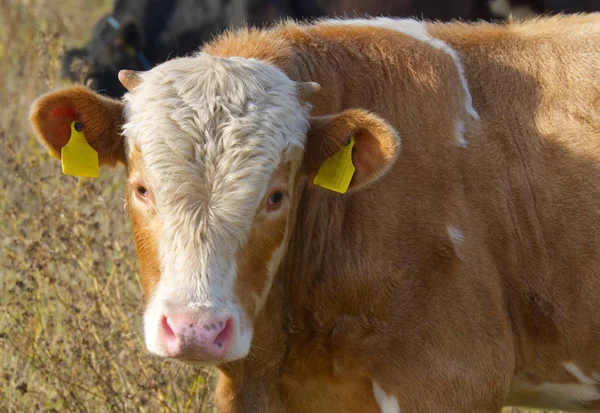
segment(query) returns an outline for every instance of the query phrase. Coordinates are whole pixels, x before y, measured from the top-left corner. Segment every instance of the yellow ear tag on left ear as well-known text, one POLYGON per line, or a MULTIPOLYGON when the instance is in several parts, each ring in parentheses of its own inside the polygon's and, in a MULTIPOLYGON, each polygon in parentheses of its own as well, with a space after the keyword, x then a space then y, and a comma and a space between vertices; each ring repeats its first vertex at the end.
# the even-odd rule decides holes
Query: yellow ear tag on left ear
POLYGON ((83 132, 83 123, 75 121, 71 123, 71 133, 69 141, 61 150, 62 171, 66 175, 88 177, 98 177, 100 173, 98 153, 88 143, 83 132))
POLYGON ((346 193, 355 171, 355 168, 352 162, 352 150, 355 143, 354 135, 352 136, 349 144, 341 148, 336 154, 325 160, 314 178, 313 183, 318 186, 340 193, 346 193))

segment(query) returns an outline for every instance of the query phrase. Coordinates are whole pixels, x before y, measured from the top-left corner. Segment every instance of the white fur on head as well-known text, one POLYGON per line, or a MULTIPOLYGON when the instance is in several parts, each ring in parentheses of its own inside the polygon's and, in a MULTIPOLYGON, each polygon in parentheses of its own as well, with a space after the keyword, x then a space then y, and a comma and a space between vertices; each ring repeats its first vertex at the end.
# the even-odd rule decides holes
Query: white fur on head
MULTIPOLYGON (((308 125, 308 107, 299 102, 296 85, 279 68, 253 59, 217 57, 202 53, 195 56, 172 60, 139 75, 143 79, 133 92, 125 96, 126 103, 124 133, 140 149, 156 201, 156 209, 163 223, 159 247, 161 278, 146 311, 146 342, 151 351, 162 354, 158 345, 158 318, 161 312, 188 311, 207 308, 216 313, 234 313, 236 327, 234 337, 251 336, 251 327, 235 299, 236 255, 245 244, 258 207, 268 188, 269 179, 290 148, 304 146, 308 125)), ((232 346, 241 356, 249 342, 232 346)))

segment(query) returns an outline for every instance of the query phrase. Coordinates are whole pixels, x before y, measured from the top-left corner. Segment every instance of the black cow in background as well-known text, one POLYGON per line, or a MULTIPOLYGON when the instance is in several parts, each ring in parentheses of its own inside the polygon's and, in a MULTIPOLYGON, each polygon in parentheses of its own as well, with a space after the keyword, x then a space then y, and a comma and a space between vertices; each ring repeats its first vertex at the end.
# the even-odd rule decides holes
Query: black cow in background
POLYGON ((511 4, 516 5, 525 5, 531 7, 534 12, 539 14, 544 13, 571 13, 592 12, 600 10, 600 0, 511 0, 511 4))
POLYGON ((514 12, 518 15, 519 11, 530 10, 524 15, 539 14, 575 13, 600 11, 600 0, 489 0, 489 8, 494 17, 507 17, 510 12, 514 12))
POLYGON ((509 10, 511 6, 529 6, 535 13, 588 11, 599 10, 600 0, 436 0, 435 0, 116 0, 111 14, 101 18, 93 29, 92 40, 81 49, 68 50, 63 60, 62 75, 109 96, 120 97, 125 91, 116 76, 120 69, 146 70, 168 59, 195 51, 206 41, 227 28, 245 24, 260 26, 288 17, 303 19, 330 16, 359 16, 363 15, 412 16, 429 19, 448 20, 456 19, 471 20, 505 17, 504 13, 494 15, 490 3, 502 3, 503 10, 509 10))
POLYGON ((126 92, 116 77, 119 69, 147 70, 156 64, 176 56, 180 56, 196 49, 204 42, 227 27, 241 25, 248 17, 243 8, 238 4, 246 0, 116 0, 111 14, 101 18, 93 29, 92 40, 81 49, 69 50, 64 57, 62 67, 62 75, 115 98, 126 92))

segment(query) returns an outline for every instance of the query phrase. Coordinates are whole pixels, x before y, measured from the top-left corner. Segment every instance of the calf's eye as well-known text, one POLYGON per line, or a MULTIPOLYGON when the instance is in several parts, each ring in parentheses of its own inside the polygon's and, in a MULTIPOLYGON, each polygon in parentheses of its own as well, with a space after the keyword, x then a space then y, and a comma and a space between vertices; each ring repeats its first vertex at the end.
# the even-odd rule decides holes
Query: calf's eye
POLYGON ((285 194, 281 191, 276 191, 271 194, 267 200, 267 207, 270 211, 271 210, 278 208, 283 200, 285 194))
POLYGON ((148 191, 144 186, 138 185, 135 190, 136 190, 137 195, 143 199, 146 199, 148 195, 148 191))

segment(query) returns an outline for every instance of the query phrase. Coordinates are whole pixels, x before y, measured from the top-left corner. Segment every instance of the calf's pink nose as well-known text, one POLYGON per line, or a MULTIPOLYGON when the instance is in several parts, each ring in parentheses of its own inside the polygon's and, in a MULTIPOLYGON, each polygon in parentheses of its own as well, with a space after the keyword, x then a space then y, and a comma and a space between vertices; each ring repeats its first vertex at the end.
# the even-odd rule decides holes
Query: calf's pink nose
POLYGON ((161 316, 161 338, 165 350, 170 357, 180 359, 200 361, 218 361, 224 356, 231 339, 232 322, 230 317, 199 317, 193 314, 180 313, 161 316))

